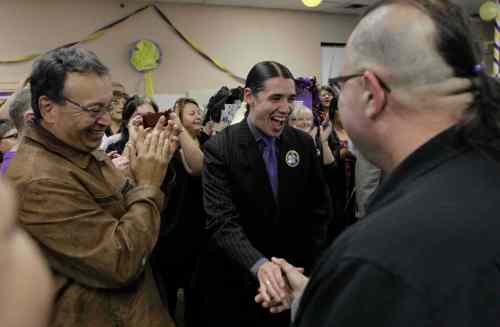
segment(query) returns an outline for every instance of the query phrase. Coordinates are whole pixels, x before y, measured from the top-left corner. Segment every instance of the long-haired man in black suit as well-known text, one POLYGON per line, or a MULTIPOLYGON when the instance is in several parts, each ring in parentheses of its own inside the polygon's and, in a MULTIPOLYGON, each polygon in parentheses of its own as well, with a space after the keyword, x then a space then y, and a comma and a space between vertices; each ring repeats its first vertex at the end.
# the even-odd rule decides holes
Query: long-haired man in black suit
POLYGON ((288 326, 289 319, 287 314, 273 316, 254 302, 258 290, 271 301, 284 301, 287 296, 285 283, 279 266, 270 261, 271 256, 281 256, 307 271, 325 246, 326 227, 331 217, 331 206, 326 185, 321 174, 320 166, 312 138, 304 132, 288 127, 285 123, 295 100, 295 86, 293 76, 287 67, 279 63, 267 61, 256 64, 250 71, 247 77, 244 95, 249 111, 246 120, 225 129, 206 144, 203 177, 204 201, 207 214, 207 227, 210 237, 201 275, 203 298, 199 323, 208 326, 288 326))

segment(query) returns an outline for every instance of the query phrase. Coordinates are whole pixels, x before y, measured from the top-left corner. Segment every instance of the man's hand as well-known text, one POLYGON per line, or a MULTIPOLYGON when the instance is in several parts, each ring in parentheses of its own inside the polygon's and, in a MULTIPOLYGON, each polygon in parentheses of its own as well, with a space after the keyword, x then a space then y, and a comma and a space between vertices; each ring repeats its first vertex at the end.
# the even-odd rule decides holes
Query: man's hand
POLYGON ((288 284, 288 287, 292 290, 292 294, 295 299, 300 296, 306 287, 309 280, 304 274, 303 276, 304 269, 295 267, 287 262, 286 260, 278 258, 272 258, 272 262, 279 266, 284 273, 288 284))
POLYGON ((178 139, 178 130, 172 121, 165 125, 166 120, 165 117, 161 117, 154 129, 150 133, 141 126, 138 127, 137 139, 136 142, 128 142, 128 151, 131 171, 138 185, 152 185, 160 187, 164 179, 168 165, 177 147, 178 139))
POLYGON ((309 279, 303 275, 304 269, 295 267, 290 264, 284 259, 272 258, 272 263, 280 267, 280 269, 285 275, 286 281, 285 292, 286 296, 281 301, 277 301, 273 299, 267 300, 270 299, 263 294, 259 288, 259 292, 255 298, 256 302, 261 304, 264 308, 268 308, 271 313, 278 313, 290 308, 292 302, 301 295, 307 285, 309 279))
POLYGON ((286 284, 284 279, 282 275, 281 268, 273 262, 268 261, 260 266, 257 275, 260 285, 259 292, 263 297, 266 302, 280 302, 284 300, 287 295, 285 290, 286 284))

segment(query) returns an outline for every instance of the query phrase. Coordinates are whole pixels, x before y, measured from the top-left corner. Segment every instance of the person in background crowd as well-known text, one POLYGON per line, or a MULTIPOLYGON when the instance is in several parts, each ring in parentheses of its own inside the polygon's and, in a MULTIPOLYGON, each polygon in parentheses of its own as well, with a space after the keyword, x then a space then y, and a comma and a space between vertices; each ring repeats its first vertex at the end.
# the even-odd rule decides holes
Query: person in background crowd
POLYGON ((5 175, 12 159, 14 158, 18 148, 23 138, 24 131, 27 124, 32 121, 33 117, 33 111, 31 108, 31 94, 29 88, 25 88, 15 94, 13 99, 9 107, 9 116, 15 127, 18 135, 16 144, 4 155, 4 159, 0 168, 0 174, 5 175))
POLYGON ((18 133, 13 124, 11 120, 0 120, 0 152, 2 161, 2 165, 4 160, 9 160, 8 152, 14 147, 17 141, 18 137, 18 133), (3 157, 7 155, 7 158, 3 157))
POLYGON ((181 98, 176 101, 174 108, 175 114, 173 117, 177 124, 184 127, 179 136, 179 145, 180 143, 179 153, 181 156, 183 165, 186 171, 193 176, 200 176, 203 168, 203 154, 201 146, 209 137, 202 131, 201 116, 201 111, 197 102, 191 98, 181 98))
POLYGON ((328 139, 332 131, 332 125, 328 121, 320 126, 320 132, 318 135, 318 127, 314 125, 314 117, 311 110, 302 104, 297 104, 288 119, 290 126, 301 130, 311 135, 322 158, 322 162, 325 167, 334 164, 335 159, 328 143, 328 139))
MULTIPOLYGON (((466 16, 459 6, 445 0, 388 0, 379 2, 364 15, 350 37, 346 47, 346 59, 339 77, 332 80, 340 92, 339 110, 345 127, 356 146, 368 160, 383 170, 386 176, 367 206, 367 216, 341 235, 320 260, 309 280, 280 258, 272 260, 284 270, 296 300, 303 290, 293 326, 408 326, 498 326, 500 314, 500 255, 498 207, 500 190, 500 83, 486 74, 481 61, 481 52, 466 16)), ((272 311, 280 311, 283 307, 271 305, 272 311)))
POLYGON ((242 121, 246 118, 247 114, 247 105, 245 101, 243 101, 240 106, 240 107, 235 113, 231 122, 231 125, 236 124, 242 121))
POLYGON ((334 89, 328 86, 322 86, 320 89, 321 113, 322 121, 319 134, 316 128, 311 132, 319 142, 321 139, 320 153, 323 159, 324 169, 323 169, 332 197, 332 201, 334 205, 336 221, 330 226, 328 236, 329 241, 333 240, 349 226, 355 222, 355 170, 355 165, 356 159, 351 150, 350 141, 347 134, 342 126, 337 110, 337 99, 334 89))
POLYGON ((9 103, 8 99, 4 101, 6 102, 1 103, 0 101, 0 120, 3 120, 8 119, 9 115, 8 114, 8 109, 9 103))
POLYGON ((30 78, 29 76, 19 81, 14 92, 6 99, 4 103, 0 105, 0 120, 10 119, 9 116, 9 111, 10 105, 17 93, 18 93, 28 85, 30 78))
POLYGON ((335 94, 332 88, 328 86, 321 86, 320 89, 320 98, 321 112, 324 112, 325 115, 330 113, 332 110, 332 106, 336 106, 336 99, 335 94))
POLYGON ((311 110, 305 106, 301 104, 296 104, 295 107, 291 113, 288 121, 290 126, 301 130, 309 134, 313 127, 314 122, 314 118, 311 110))
POLYGON ((113 92, 113 98, 112 103, 113 109, 111 113, 111 117, 112 119, 110 127, 106 131, 106 135, 109 136, 114 135, 119 133, 121 128, 122 114, 125 104, 128 98, 128 94, 126 92, 124 87, 121 83, 117 82, 112 82, 113 92))
POLYGON ((109 127, 112 96, 111 80, 108 68, 103 65, 94 53, 80 48, 58 48, 43 55, 34 63, 30 83, 35 123, 26 129, 25 136, 7 174, 15 187, 20 200, 19 223, 38 243, 47 259, 55 280, 55 296, 50 326, 64 327, 103 326, 157 327, 174 326, 162 303, 150 267, 148 259, 156 243, 160 227, 160 212, 163 208, 164 196, 160 189, 170 160, 177 146, 177 130, 172 122, 165 126, 166 120, 162 117, 152 132, 146 136, 145 130, 139 127, 136 142, 129 143, 130 179, 116 169, 103 151, 98 150, 105 129, 109 127))
POLYGON ((333 153, 334 160, 336 164, 335 169, 330 169, 327 175, 328 183, 334 196, 333 198, 336 216, 338 224, 334 228, 330 228, 329 240, 333 240, 347 227, 351 225, 356 221, 355 216, 355 169, 356 159, 352 151, 352 145, 348 135, 342 124, 338 111, 337 104, 337 98, 333 98, 331 102, 329 114, 326 116, 333 128, 328 138, 328 143, 329 147, 333 153))
POLYGON ((138 126, 142 126, 142 116, 149 113, 156 113, 160 110, 155 102, 150 98, 137 95, 131 96, 133 97, 128 98, 124 105, 121 122, 120 133, 113 137, 112 142, 108 144, 104 151, 109 152, 116 151, 117 155, 122 155, 130 138, 135 138, 138 126))
POLYGON ((180 147, 173 157, 170 167, 175 173, 175 184, 169 192, 171 196, 167 207, 162 213, 162 221, 160 237, 152 257, 153 268, 158 282, 162 287, 164 301, 166 300, 172 316, 174 316, 177 308, 177 296, 179 289, 183 289, 184 299, 184 325, 189 326, 193 325, 193 316, 196 315, 195 304, 199 297, 194 294, 191 281, 202 249, 205 245, 205 227, 206 217, 203 206, 202 197, 201 173, 203 162, 203 156, 202 147, 209 137, 202 130, 201 111, 196 101, 190 98, 181 98, 176 101, 174 108, 175 113, 172 117, 178 125, 183 127, 179 137, 180 147))
POLYGON ((381 182, 383 177, 382 170, 371 163, 365 158, 361 152, 354 148, 354 154, 356 158, 355 171, 355 186, 356 210, 355 215, 357 219, 363 218, 366 214, 366 207, 370 196, 374 193, 381 182))
POLYGON ((122 117, 124 106, 128 98, 128 96, 123 85, 118 82, 112 82, 113 92, 113 96, 112 105, 113 109, 111 113, 111 118, 112 118, 110 126, 106 130, 100 148, 104 150, 109 146, 109 144, 117 142, 121 138, 122 121, 122 117))
POLYGON ((336 184, 338 184, 336 179, 338 174, 335 157, 329 142, 333 129, 333 125, 328 119, 328 113, 325 118, 327 120, 319 126, 319 134, 318 131, 318 126, 314 126, 314 118, 310 109, 300 105, 294 109, 290 117, 289 122, 290 126, 297 128, 309 134, 313 139, 315 143, 315 148, 322 164, 322 170, 329 189, 335 220, 330 221, 327 231, 327 244, 337 235, 347 227, 342 220, 343 214, 336 214, 335 210, 339 210, 333 204, 337 203, 336 184))
POLYGON ((203 192, 209 238, 200 275, 201 293, 204 297, 200 305, 197 326, 289 326, 289 315, 271 316, 253 301, 258 288, 268 299, 286 301, 285 286, 279 266, 270 261, 271 256, 279 254, 308 271, 325 246, 327 224, 331 219, 331 206, 327 188, 320 171, 320 163, 311 137, 303 132, 287 126, 286 122, 295 101, 296 92, 293 76, 287 67, 277 62, 266 61, 256 64, 248 74, 244 91, 245 101, 249 108, 248 118, 238 124, 232 125, 211 138, 204 146, 205 164, 203 170, 203 192))
POLYGON ((0 264, 2 268, 0 272, 0 314, 2 326, 42 327, 46 327, 51 313, 51 304, 54 294, 54 284, 49 272, 47 265, 34 241, 16 224, 16 209, 17 203, 14 193, 1 178, 0 180, 0 264))

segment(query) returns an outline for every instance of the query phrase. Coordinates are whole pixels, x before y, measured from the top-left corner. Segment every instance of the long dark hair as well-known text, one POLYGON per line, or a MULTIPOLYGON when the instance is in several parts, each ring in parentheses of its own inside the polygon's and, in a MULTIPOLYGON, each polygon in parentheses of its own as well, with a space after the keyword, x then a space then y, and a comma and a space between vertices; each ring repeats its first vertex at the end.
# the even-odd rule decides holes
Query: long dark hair
POLYGON ((363 17, 380 7, 392 4, 409 5, 419 10, 429 17, 434 22, 436 29, 436 48, 443 59, 453 70, 456 77, 468 78, 473 81, 474 92, 476 95, 473 103, 466 111, 461 122, 457 127, 461 139, 471 145, 500 147, 500 82, 488 75, 482 61, 480 46, 475 42, 469 20, 460 7, 447 0, 438 1, 428 0, 384 0, 377 3, 366 12, 363 17))
POLYGON ((250 89, 254 95, 263 90, 264 88, 264 83, 268 80, 275 77, 280 77, 288 79, 294 79, 293 75, 287 67, 277 62, 271 61, 264 61, 256 64, 252 67, 247 76, 246 81, 245 87, 250 89))
POLYGON ((329 106, 328 111, 330 119, 332 121, 335 114, 335 113, 338 109, 338 98, 332 88, 328 86, 321 86, 320 88, 320 92, 325 91, 331 94, 332 95, 332 99, 329 106))
MULTIPOLYGON (((254 95, 263 90, 265 82, 270 79, 276 77, 280 77, 294 80, 293 76, 289 69, 284 65, 274 61, 265 61, 257 63, 253 66, 246 77, 245 88, 249 88, 254 95)), ((245 115, 248 115, 249 111, 249 106, 247 103, 247 111, 245 115)))

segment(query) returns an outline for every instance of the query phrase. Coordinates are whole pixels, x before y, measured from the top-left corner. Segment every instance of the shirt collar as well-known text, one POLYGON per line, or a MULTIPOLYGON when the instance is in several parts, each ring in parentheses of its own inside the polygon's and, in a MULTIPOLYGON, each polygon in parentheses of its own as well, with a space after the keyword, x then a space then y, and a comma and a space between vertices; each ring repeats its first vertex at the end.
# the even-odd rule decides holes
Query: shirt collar
POLYGON ((272 137, 265 134, 253 124, 249 118, 248 116, 246 119, 247 124, 249 127, 250 131, 258 144, 260 141, 265 139, 267 140, 271 139, 279 140, 281 136, 282 135, 280 135, 276 137, 272 137))
POLYGON ((452 126, 431 139, 416 150, 405 159, 389 174, 384 179, 375 192, 369 198, 367 205, 367 211, 372 212, 383 206, 397 194, 403 193, 403 191, 413 181, 423 176, 443 163, 460 154, 465 151, 470 150, 470 146, 462 142, 457 131, 457 126, 452 126))
POLYGON ((86 152, 73 148, 60 140, 49 131, 43 127, 38 125, 30 124, 26 129, 25 137, 44 146, 49 151, 57 153, 81 168, 84 169, 88 167, 92 158, 100 162, 104 161, 106 158, 106 154, 101 150, 95 150, 91 152, 86 152))

